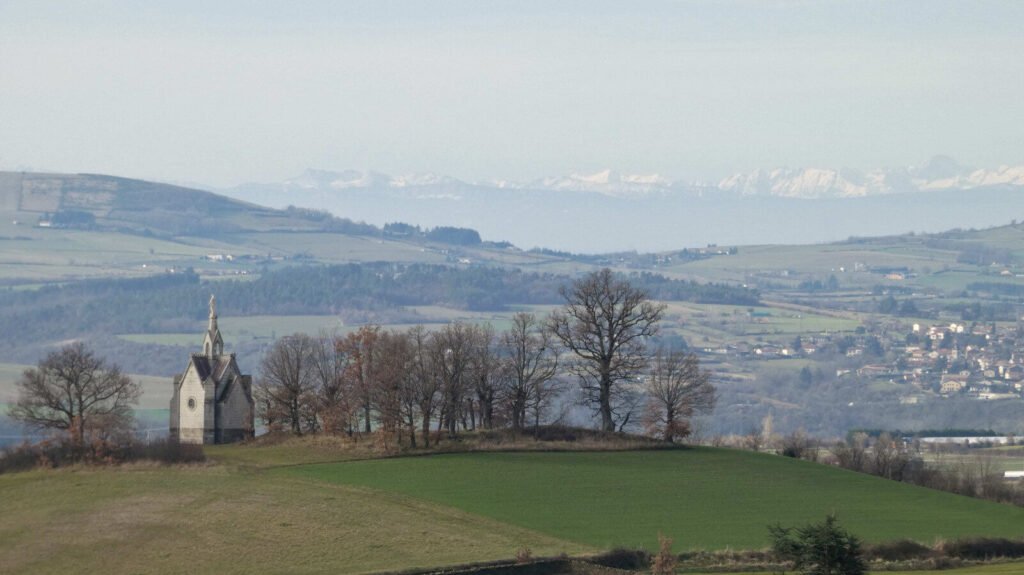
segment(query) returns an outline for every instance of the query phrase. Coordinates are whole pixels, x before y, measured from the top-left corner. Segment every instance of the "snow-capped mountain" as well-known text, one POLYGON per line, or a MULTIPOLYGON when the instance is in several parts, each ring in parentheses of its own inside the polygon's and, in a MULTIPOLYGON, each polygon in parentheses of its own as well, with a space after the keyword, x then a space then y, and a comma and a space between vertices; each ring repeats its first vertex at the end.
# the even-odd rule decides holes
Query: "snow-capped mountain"
POLYGON ((397 176, 371 171, 335 171, 311 170, 283 182, 245 185, 223 191, 228 196, 281 209, 290 205, 325 210, 344 217, 381 225, 392 221, 426 226, 457 226, 477 229, 484 237, 507 240, 523 248, 539 246, 591 253, 627 249, 654 251, 690 245, 818 242, 842 239, 854 235, 875 235, 996 225, 1024 215, 1024 167, 970 169, 942 156, 917 166, 867 171, 816 168, 760 170, 729 177, 714 185, 673 180, 657 175, 638 175, 608 170, 528 181, 466 181, 430 172, 397 176), (620 223, 613 234, 608 231, 610 217, 620 223), (898 219, 878 216, 899 213, 898 219))
POLYGON ((938 156, 918 166, 861 171, 856 169, 806 168, 760 169, 727 177, 715 184, 671 180, 656 174, 627 174, 608 169, 591 174, 575 173, 529 181, 497 180, 470 182, 431 172, 395 176, 373 171, 346 170, 342 171, 308 170, 301 175, 276 185, 283 192, 378 191, 405 190, 414 197, 458 196, 464 190, 519 190, 590 193, 620 198, 640 198, 655 195, 694 194, 717 191, 747 196, 767 196, 802 199, 831 198, 853 198, 892 194, 1002 186, 1024 186, 1024 166, 1003 166, 993 169, 965 168, 946 156, 938 156))
POLYGON ((515 187, 558 191, 595 192, 618 197, 626 197, 656 193, 661 193, 671 190, 676 184, 668 179, 656 174, 645 175, 633 174, 624 174, 607 169, 593 174, 579 174, 575 173, 562 177, 550 177, 524 184, 520 184, 515 187))
POLYGON ((1003 166, 993 169, 972 169, 961 166, 949 157, 938 156, 920 165, 906 168, 880 169, 865 172, 849 169, 840 170, 815 168, 758 170, 725 178, 718 183, 718 189, 745 195, 766 195, 791 198, 849 198, 888 194, 961 189, 965 190, 995 186, 1024 186, 1024 166, 1011 167, 1003 166))
POLYGON ((339 190, 369 188, 404 188, 422 186, 455 185, 464 183, 454 178, 429 172, 425 173, 416 173, 398 176, 393 176, 373 171, 347 170, 337 172, 324 170, 308 169, 300 176, 286 180, 282 184, 285 189, 294 188, 306 190, 325 190, 332 189, 339 190))

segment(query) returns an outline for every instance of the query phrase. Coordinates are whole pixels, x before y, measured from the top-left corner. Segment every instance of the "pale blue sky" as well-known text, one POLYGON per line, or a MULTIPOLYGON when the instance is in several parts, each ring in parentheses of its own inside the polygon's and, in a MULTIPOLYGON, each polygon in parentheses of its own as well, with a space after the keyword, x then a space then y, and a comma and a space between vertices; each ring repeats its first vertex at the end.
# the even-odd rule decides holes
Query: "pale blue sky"
POLYGON ((770 2, 711 0, 703 2, 499 2, 475 1, 341 2, 14 2, 0 0, 0 167, 95 172, 217 185, 285 179, 309 167, 374 169, 394 173, 432 170, 467 179, 524 179, 609 168, 681 178, 716 178, 732 172, 772 166, 875 167, 914 164, 940 152, 977 167, 1024 163, 1024 1, 770 2))

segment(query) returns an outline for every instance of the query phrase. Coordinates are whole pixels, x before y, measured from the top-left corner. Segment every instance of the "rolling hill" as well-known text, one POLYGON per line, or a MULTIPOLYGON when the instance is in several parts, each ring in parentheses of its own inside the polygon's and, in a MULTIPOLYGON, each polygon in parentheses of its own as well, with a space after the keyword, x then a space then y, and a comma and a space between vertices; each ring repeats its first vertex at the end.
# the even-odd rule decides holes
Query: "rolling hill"
POLYGON ((617 545, 654 547, 659 531, 675 537, 675 549, 761 548, 767 541, 766 524, 817 520, 833 510, 854 533, 871 541, 908 537, 930 544, 937 538, 965 535, 1024 536, 1024 510, 938 492, 781 457, 718 449, 615 452, 471 453, 318 464, 309 461, 353 458, 354 452, 315 446, 331 444, 308 439, 305 446, 291 445, 286 463, 273 447, 234 445, 211 449, 219 464, 175 467, 141 466, 41 471, 0 475, 0 570, 6 573, 127 572, 186 573, 199 563, 206 572, 347 573, 420 568, 508 558, 525 546, 538 556, 591 553, 617 545))
POLYGON ((387 234, 381 228, 302 208, 270 209, 197 189, 103 175, 0 172, 0 284, 34 284, 94 277, 136 277, 193 267, 203 276, 236 276, 262 268, 297 262, 345 263, 355 261, 380 261, 440 263, 459 257, 499 263, 530 263, 550 259, 536 254, 525 255, 485 243, 459 247, 429 238, 387 234))

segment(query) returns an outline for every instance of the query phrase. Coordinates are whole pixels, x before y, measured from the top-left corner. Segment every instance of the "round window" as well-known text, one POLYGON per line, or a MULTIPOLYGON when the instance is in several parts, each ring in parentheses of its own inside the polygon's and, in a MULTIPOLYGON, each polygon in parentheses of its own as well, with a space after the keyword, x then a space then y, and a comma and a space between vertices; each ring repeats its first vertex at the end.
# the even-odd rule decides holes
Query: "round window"
POLYGON ((196 402, 195 398, 191 397, 189 397, 187 405, 190 410, 194 410, 196 407, 196 402))

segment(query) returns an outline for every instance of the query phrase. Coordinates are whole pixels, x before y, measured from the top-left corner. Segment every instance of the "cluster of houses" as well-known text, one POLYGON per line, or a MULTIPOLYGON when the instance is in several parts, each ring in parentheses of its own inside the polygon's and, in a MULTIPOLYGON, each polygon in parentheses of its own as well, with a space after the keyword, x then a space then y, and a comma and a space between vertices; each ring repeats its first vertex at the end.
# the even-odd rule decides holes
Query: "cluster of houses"
POLYGON ((952 323, 944 325, 912 325, 912 332, 920 343, 916 345, 907 345, 904 351, 904 364, 910 372, 904 377, 907 381, 920 385, 923 374, 939 375, 938 392, 944 396, 961 395, 987 400, 1018 398, 1024 396, 1024 346, 1019 345, 1015 329, 999 329, 990 324, 975 324, 971 326, 961 323, 952 323))
POLYGON ((861 330, 856 334, 817 334, 800 336, 789 343, 771 342, 739 343, 703 349, 704 354, 712 356, 729 356, 755 360, 798 358, 826 358, 839 364, 835 375, 840 378, 851 377, 909 385, 906 401, 912 403, 927 394, 968 397, 981 400, 1024 398, 1024 341, 1013 326, 978 323, 972 324, 955 323, 933 325, 913 324, 891 325, 861 330))

